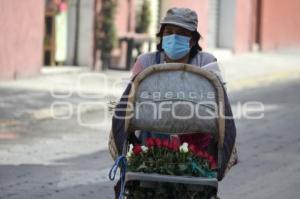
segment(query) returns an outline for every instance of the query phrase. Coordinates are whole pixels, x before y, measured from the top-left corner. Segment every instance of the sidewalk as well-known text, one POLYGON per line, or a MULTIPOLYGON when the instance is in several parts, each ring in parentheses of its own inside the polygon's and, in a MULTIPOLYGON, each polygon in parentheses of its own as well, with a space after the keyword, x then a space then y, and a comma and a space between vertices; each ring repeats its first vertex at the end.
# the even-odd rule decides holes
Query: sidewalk
MULTIPOLYGON (((227 53, 212 52, 217 58, 227 84, 229 92, 231 92, 250 87, 255 87, 264 84, 269 84, 273 82, 283 81, 289 79, 300 78, 300 48, 298 49, 290 49, 266 53, 250 53, 241 55, 233 56, 227 53)), ((116 71, 110 70, 98 73, 89 71, 87 67, 69 67, 58 68, 60 67, 48 68, 44 67, 41 72, 40 76, 21 79, 14 81, 0 82, 0 88, 10 88, 25 89, 45 91, 72 91, 94 93, 100 93, 104 95, 121 94, 122 90, 129 79, 131 74, 129 71, 116 71), (78 82, 81 81, 82 85, 78 87, 78 82), (108 86, 105 89, 105 80, 108 86), (114 90, 111 89, 114 84, 115 86, 114 90)))
MULTIPOLYGON (((0 119, 8 119, 12 118, 19 119, 23 118, 30 119, 38 119, 36 120, 51 118, 53 114, 51 109, 51 105, 56 102, 66 102, 71 103, 74 108, 73 112, 78 112, 78 104, 83 103, 90 104, 79 110, 86 111, 103 109, 103 106, 97 106, 97 102, 107 103, 111 101, 117 101, 127 84, 131 75, 129 71, 113 71, 111 70, 99 73, 91 72, 85 67, 65 67, 63 68, 44 68, 41 75, 34 77, 21 79, 14 81, 0 82, 0 100, 1 114, 0 119)), ((277 52, 267 53, 253 53, 229 57, 227 53, 224 58, 216 53, 227 86, 228 92, 237 92, 247 88, 253 88, 294 79, 300 79, 300 53, 300 49, 291 49, 277 52)), ((62 115, 66 114, 66 106, 55 111, 62 115)), ((10 123, 6 120, 5 123, 10 123)))
POLYGON ((224 61, 220 63, 222 69, 227 83, 228 91, 231 92, 238 91, 247 88, 253 88, 257 87, 294 79, 300 79, 300 49, 287 49, 281 51, 266 53, 256 53, 246 54, 234 57, 231 59, 224 61))

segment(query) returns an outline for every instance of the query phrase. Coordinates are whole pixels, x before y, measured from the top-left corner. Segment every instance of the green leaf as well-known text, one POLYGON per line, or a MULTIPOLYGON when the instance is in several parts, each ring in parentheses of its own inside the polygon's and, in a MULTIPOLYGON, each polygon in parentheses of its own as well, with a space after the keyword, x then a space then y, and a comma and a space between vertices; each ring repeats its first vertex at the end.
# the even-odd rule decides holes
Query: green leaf
POLYGON ((137 171, 141 172, 139 171, 145 171, 147 169, 147 165, 146 167, 145 163, 142 163, 137 169, 137 171))
POLYGON ((173 175, 174 175, 176 174, 172 171, 174 170, 168 169, 166 169, 166 174, 173 175))
POLYGON ((188 166, 185 164, 179 164, 179 168, 181 172, 183 172, 187 170, 188 166))

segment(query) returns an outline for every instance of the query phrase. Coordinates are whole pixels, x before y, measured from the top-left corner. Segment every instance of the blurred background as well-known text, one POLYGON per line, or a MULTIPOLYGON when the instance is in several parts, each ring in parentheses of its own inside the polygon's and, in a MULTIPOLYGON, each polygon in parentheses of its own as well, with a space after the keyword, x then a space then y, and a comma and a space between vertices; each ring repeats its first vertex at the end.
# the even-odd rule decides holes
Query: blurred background
POLYGON ((299 2, 295 0, 282 1, 278 0, 273 1, 269 0, 230 0, 226 1, 214 0, 202 0, 198 1, 190 0, 183 1, 179 0, 153 0, 149 1, 137 0, 110 1, 100 0, 35 0, 22 1, 13 0, 7 1, 1 0, 1 29, 0 42, 1 46, 0 79, 12 79, 39 73, 43 67, 52 66, 86 66, 92 70, 101 71, 109 68, 130 69, 136 56, 142 52, 155 50, 156 34, 159 28, 159 22, 169 7, 188 7, 194 9, 199 15, 199 30, 203 38, 201 45, 206 49, 220 49, 228 53, 241 53, 255 51, 266 51, 299 45, 299 35, 300 29, 298 12, 299 2))
POLYGON ((220 195, 222 199, 249 198, 267 198, 278 199, 299 197, 300 173, 299 145, 300 141, 299 127, 300 111, 299 107, 300 65, 300 0, 128 0, 0 0, 0 199, 65 198, 113 198, 113 182, 108 182, 107 175, 112 162, 107 149, 107 142, 110 129, 111 109, 120 96, 131 75, 130 70, 139 54, 156 50, 156 34, 160 27, 159 23, 170 7, 187 7, 197 11, 199 19, 199 31, 202 36, 201 47, 217 57, 225 79, 232 106, 238 116, 240 104, 252 101, 264 103, 264 118, 259 120, 237 119, 238 135, 237 140, 240 162, 220 185, 220 195))

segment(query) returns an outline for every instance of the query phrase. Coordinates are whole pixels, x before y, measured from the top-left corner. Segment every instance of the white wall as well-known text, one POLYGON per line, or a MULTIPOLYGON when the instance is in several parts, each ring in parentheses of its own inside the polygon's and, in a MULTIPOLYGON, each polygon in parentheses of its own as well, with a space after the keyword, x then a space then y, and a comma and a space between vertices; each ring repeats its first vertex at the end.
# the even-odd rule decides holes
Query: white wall
POLYGON ((67 58, 66 63, 67 65, 71 65, 73 64, 75 49, 75 30, 76 26, 75 22, 76 16, 76 0, 71 0, 73 1, 69 1, 68 8, 68 27, 67 44, 67 58))
POLYGON ((218 47, 224 48, 228 48, 232 49, 234 48, 235 26, 236 6, 236 0, 219 0, 220 5, 219 22, 219 30, 218 43, 218 47))
POLYGON ((93 62, 93 38, 94 10, 94 0, 81 0, 80 11, 80 18, 79 22, 80 24, 79 35, 78 56, 78 64, 84 66, 92 66, 93 62))
POLYGON ((219 0, 209 0, 208 3, 208 24, 208 28, 207 41, 207 45, 209 48, 213 48, 217 47, 218 27, 218 23, 219 17, 218 19, 219 13, 219 0))
MULTIPOLYGON (((93 35, 94 13, 94 0, 81 0, 80 3, 79 31, 78 36, 79 40, 78 47, 78 65, 83 66, 92 66, 93 62, 93 35)), ((75 52, 75 42, 76 20, 76 7, 78 0, 70 0, 68 6, 69 4, 68 15, 68 45, 67 60, 66 65, 72 65, 74 60, 75 52)))

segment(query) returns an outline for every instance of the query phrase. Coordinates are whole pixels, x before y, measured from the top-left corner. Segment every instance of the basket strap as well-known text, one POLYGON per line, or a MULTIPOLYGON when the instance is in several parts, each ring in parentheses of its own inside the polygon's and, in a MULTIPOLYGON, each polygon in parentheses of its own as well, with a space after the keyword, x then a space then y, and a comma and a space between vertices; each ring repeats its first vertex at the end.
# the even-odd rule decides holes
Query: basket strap
POLYGON ((123 154, 116 159, 116 160, 109 173, 109 178, 111 181, 115 180, 115 177, 118 169, 120 166, 120 172, 121 186, 121 190, 118 198, 121 199, 123 198, 123 195, 125 187, 124 181, 125 183, 126 166, 127 165, 126 158, 123 154))

